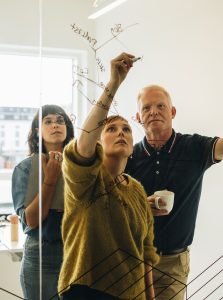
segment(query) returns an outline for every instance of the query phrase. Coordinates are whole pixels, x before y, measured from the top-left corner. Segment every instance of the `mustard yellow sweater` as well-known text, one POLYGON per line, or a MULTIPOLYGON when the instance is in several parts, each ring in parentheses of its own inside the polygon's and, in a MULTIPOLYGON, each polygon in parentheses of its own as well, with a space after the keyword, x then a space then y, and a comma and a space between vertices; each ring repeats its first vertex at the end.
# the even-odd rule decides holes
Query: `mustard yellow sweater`
POLYGON ((76 151, 76 141, 71 141, 64 150, 63 172, 65 181, 65 208, 62 226, 62 235, 64 243, 64 257, 59 279, 58 292, 66 290, 73 284, 83 284, 121 298, 122 299, 132 299, 142 292, 138 299, 145 299, 144 266, 144 261, 156 264, 159 258, 153 245, 153 217, 147 201, 145 191, 139 182, 128 176, 128 184, 115 183, 102 163, 103 151, 101 145, 97 144, 97 156, 95 160, 90 166, 84 165, 83 160, 76 151))

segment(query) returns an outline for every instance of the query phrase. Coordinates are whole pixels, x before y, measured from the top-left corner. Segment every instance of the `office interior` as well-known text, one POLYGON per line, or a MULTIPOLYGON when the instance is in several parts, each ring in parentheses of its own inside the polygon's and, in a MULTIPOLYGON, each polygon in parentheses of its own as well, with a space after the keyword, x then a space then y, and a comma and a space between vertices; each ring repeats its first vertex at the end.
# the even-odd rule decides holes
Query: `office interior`
MULTIPOLYGON (((1 110, 0 129, 12 123, 11 119, 2 117, 11 108, 13 113, 22 114, 26 108, 26 126, 30 124, 30 117, 34 111, 43 104, 54 103, 65 107, 72 119, 77 137, 82 123, 94 100, 99 96, 103 85, 108 81, 110 60, 123 51, 142 58, 135 63, 127 79, 118 91, 113 111, 126 117, 133 128, 134 142, 140 141, 144 135, 141 126, 134 120, 137 109, 137 95, 140 89, 149 84, 157 84, 167 88, 178 111, 172 127, 178 132, 193 134, 197 133, 209 136, 223 136, 222 124, 223 98, 223 2, 219 0, 132 0, 124 1, 118 6, 94 19, 89 19, 90 15, 101 7, 116 1, 72 0, 6 0, 0 0, 0 57, 14 58, 14 56, 36 57, 36 68, 35 77, 29 76, 29 82, 23 77, 21 67, 15 63, 11 65, 9 74, 1 74, 1 86, 11 97, 0 92, 0 106, 1 110), (47 76, 41 67, 45 58, 63 59, 67 64, 69 81, 63 84, 67 94, 48 92, 43 88, 51 83, 53 89, 60 85, 60 64, 47 76), (31 91, 25 94, 13 102, 14 94, 21 93, 23 88, 31 91), (56 83, 50 80, 53 73, 58 74, 56 83), (15 86, 16 79, 23 81, 23 86, 15 86), (10 82, 9 77, 15 78, 10 82)), ((191 269, 189 281, 191 281, 215 261, 221 258, 212 270, 213 274, 223 268, 222 212, 223 208, 222 193, 223 165, 207 170, 204 180, 194 239, 191 249, 191 269)), ((10 228, 2 225, 0 244, 0 299, 9 300, 17 299, 15 295, 22 297, 22 292, 19 281, 19 274, 24 236, 21 231, 18 245, 11 245, 9 240, 10 228)), ((0 183, 9 188, 14 161, 2 162, 0 170, 0 183)), ((25 158, 27 144, 25 144, 27 129, 22 127, 20 135, 24 142, 23 153, 18 154, 17 160, 25 158)), ((11 205, 4 210, 4 198, 0 204, 0 214, 14 213, 11 205)), ((9 126, 0 141, 14 136, 13 129, 9 126)), ((0 151, 4 150, 4 144, 1 144, 0 151)), ((203 278, 192 289, 202 283, 203 278)))

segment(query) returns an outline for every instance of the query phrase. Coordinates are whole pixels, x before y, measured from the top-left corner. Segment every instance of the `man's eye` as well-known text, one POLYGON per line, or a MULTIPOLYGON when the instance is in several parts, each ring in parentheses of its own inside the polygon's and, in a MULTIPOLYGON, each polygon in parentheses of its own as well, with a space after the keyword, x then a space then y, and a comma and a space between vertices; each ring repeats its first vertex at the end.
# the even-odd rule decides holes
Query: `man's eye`
POLYGON ((160 109, 164 109, 166 106, 163 104, 158 104, 158 108, 160 109))
POLYGON ((143 109, 144 112, 149 111, 150 107, 149 106, 145 106, 143 109))

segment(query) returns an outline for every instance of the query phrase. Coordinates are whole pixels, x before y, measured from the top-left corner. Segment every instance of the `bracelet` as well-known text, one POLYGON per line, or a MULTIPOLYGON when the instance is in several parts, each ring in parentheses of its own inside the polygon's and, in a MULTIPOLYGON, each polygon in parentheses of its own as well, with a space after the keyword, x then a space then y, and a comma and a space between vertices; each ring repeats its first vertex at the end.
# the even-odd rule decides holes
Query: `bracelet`
POLYGON ((56 184, 51 184, 44 182, 42 183, 48 186, 54 187, 55 185, 56 184))

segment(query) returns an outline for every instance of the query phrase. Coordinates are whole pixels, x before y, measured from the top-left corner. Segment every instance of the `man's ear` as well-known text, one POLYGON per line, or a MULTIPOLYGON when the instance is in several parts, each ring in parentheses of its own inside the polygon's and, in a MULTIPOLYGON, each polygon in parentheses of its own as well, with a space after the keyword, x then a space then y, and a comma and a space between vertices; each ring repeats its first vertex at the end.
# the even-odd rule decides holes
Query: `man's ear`
POLYGON ((172 115, 172 119, 174 119, 176 115, 176 109, 173 105, 171 111, 172 115))
POLYGON ((137 111, 136 116, 136 121, 141 124, 141 121, 139 113, 137 111))

